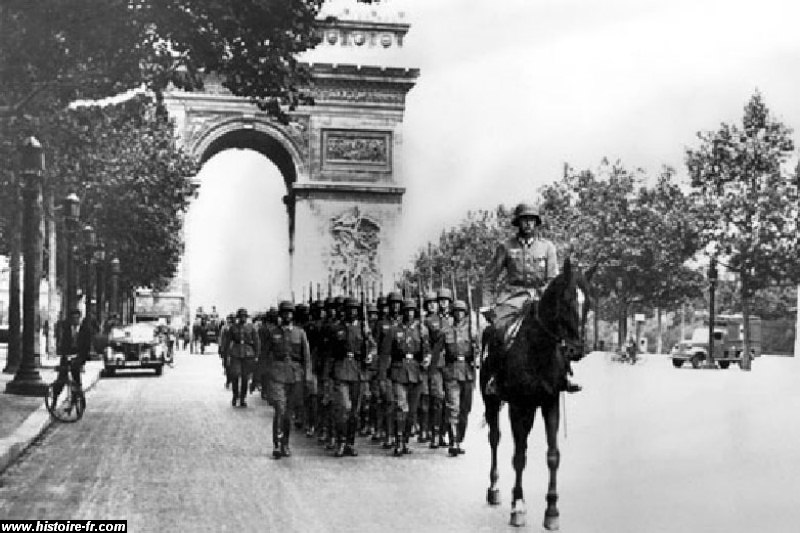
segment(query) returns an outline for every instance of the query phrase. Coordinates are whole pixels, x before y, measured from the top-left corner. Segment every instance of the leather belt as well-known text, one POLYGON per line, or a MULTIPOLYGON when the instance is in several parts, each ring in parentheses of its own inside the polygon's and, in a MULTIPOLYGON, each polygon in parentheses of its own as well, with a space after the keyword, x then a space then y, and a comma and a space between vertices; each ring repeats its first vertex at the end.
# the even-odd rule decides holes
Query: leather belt
POLYGON ((466 357, 464 356, 457 356, 456 359, 458 361, 465 361, 466 357))

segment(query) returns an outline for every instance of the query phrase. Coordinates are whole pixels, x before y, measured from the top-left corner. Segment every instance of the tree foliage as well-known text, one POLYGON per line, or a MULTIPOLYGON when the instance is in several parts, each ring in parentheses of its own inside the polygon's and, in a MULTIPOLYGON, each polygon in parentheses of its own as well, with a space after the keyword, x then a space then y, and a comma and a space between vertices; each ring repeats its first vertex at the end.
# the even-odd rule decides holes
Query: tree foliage
POLYGON ((61 108, 73 100, 102 98, 144 85, 158 94, 171 83, 187 91, 202 88, 204 75, 214 72, 233 94, 251 98, 263 108, 279 113, 282 105, 294 105, 300 97, 298 87, 308 81, 308 72, 295 58, 296 54, 317 44, 314 22, 322 0, 141 0, 5 0, 0 7, 0 105, 15 107, 33 97, 40 106, 46 102, 61 108))
POLYGON ((722 256, 733 271, 743 276, 749 295, 776 282, 800 281, 797 259, 799 253, 797 220, 800 210, 798 195, 798 174, 787 166, 794 149, 790 128, 773 118, 760 95, 756 93, 745 106, 742 126, 724 124, 716 131, 699 133, 700 146, 687 151, 687 164, 692 180, 693 196, 700 214, 700 242, 710 248, 710 253, 722 256))
MULTIPOLYGON (((540 188, 541 206, 544 222, 544 236, 554 240, 561 258, 569 256, 584 268, 597 267, 594 283, 597 295, 612 302, 608 309, 618 309, 620 304, 641 303, 647 306, 668 307, 699 294, 704 278, 686 263, 697 251, 698 239, 688 199, 675 182, 673 172, 667 168, 648 188, 646 175, 640 171, 630 172, 620 164, 604 160, 596 171, 566 172, 562 179, 540 188), (617 278, 623 283, 617 288, 617 278)), ((413 287, 418 279, 433 280, 433 285, 450 285, 451 270, 458 286, 464 288, 468 276, 473 284, 480 280, 499 243, 516 231, 510 225, 510 212, 502 205, 494 211, 471 212, 461 224, 442 233, 438 243, 432 243, 419 252, 404 279, 413 287)))
MULTIPOLYGON (((120 104, 105 107, 95 106, 63 110, 40 120, 40 140, 47 149, 47 168, 44 187, 59 201, 74 191, 81 199, 81 224, 91 224, 105 245, 107 257, 119 257, 123 271, 121 279, 124 287, 157 286, 173 275, 183 250, 180 214, 186 210, 193 191, 190 177, 197 172, 196 162, 176 147, 172 124, 158 115, 151 99, 139 96, 120 104)), ((16 147, 7 143, 0 146, 0 159, 14 161, 16 147)), ((8 184, 12 182, 13 170, 5 167, 0 170, 2 182, 8 184)), ((64 216, 51 213, 63 230, 64 216)), ((5 186, 6 195, 12 189, 5 186)))

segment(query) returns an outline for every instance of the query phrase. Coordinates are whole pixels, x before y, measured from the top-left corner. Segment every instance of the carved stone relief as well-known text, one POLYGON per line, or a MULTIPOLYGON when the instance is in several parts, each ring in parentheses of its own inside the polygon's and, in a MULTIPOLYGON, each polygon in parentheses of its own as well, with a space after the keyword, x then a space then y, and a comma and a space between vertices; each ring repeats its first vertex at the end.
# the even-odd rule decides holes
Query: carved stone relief
POLYGON ((332 237, 332 246, 330 256, 330 268, 331 284, 335 287, 349 287, 361 280, 368 286, 378 280, 379 274, 377 253, 380 242, 380 227, 377 222, 362 214, 356 206, 331 219, 330 230, 332 237))
POLYGON ((323 130, 322 135, 323 148, 322 152, 323 158, 323 169, 347 167, 362 167, 376 168, 380 170, 389 170, 391 161, 391 132, 348 130, 323 130))

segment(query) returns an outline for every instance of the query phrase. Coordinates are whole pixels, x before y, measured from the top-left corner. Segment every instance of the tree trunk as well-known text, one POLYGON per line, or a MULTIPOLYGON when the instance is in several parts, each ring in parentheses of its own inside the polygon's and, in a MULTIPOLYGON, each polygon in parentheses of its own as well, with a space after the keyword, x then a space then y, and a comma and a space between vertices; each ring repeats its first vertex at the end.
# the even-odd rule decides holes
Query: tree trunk
POLYGON ((15 194, 10 203, 11 211, 10 218, 11 222, 10 226, 9 289, 9 332, 6 367, 2 369, 4 373, 15 374, 20 364, 22 347, 21 326, 21 300, 20 296, 21 286, 21 247, 22 213, 19 195, 15 194))
POLYGON ((744 267, 742 267, 741 276, 741 293, 743 317, 743 351, 741 361, 741 369, 747 371, 751 371, 750 332, 750 316, 748 288, 748 276, 744 267))
POLYGON ((660 307, 656 307, 655 312, 657 319, 657 324, 656 353, 662 354, 663 343, 662 340, 662 316, 660 307))

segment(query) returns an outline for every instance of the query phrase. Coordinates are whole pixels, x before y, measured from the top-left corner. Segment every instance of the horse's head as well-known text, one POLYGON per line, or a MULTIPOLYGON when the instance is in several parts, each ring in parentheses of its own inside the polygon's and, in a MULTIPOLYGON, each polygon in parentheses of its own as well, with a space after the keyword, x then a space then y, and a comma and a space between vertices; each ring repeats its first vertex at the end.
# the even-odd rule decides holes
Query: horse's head
POLYGON ((564 261, 562 271, 547 285, 539 304, 538 314, 541 321, 562 346, 567 356, 572 360, 580 360, 584 355, 585 325, 588 312, 593 300, 589 282, 594 272, 594 268, 590 269, 585 276, 579 269, 573 267, 569 258, 564 261))

